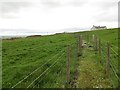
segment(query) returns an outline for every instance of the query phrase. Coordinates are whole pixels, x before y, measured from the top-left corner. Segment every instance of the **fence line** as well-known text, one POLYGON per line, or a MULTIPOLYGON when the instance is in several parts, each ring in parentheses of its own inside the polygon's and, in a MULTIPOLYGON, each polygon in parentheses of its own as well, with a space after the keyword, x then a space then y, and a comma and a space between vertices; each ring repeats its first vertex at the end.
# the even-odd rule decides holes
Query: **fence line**
MULTIPOLYGON (((115 76, 117 78, 117 80, 119 80, 120 83, 120 78, 118 76, 116 71, 117 70, 114 65, 112 65, 111 57, 109 57, 110 60, 110 63, 109 63, 115 76), (115 69, 116 69, 116 70, 115 69)), ((106 48, 106 45, 104 45, 101 43, 101 45, 102 47, 101 47, 101 52, 102 52, 103 56, 100 57, 104 59, 108 58, 108 56, 107 57, 105 56, 106 54, 105 52, 108 48, 106 48), (106 50, 103 49, 103 47, 106 49, 106 50)), ((112 47, 110 47, 110 50, 112 50, 114 54, 117 55, 119 57, 118 53, 112 47)), ((110 51, 109 52, 111 54, 110 51)), ((107 47, 109 47, 107 46, 107 47)), ((104 41, 105 42, 105 41, 104 41)), ((118 49, 119 49, 119 48, 118 49)), ((108 51, 107 51, 108 52, 108 51)), ((107 54, 108 54, 108 53, 107 54)))
POLYGON ((52 58, 54 58, 62 52, 65 50, 61 50, 60 52, 56 54, 50 59, 41 66, 36 69, 28 75, 25 77, 12 87, 13 89, 15 87, 26 79, 31 75, 41 68, 46 64, 52 60, 54 59, 52 58))
POLYGON ((119 56, 117 52, 111 47, 111 50, 118 56, 119 56))
POLYGON ((113 68, 114 68, 115 72, 117 70, 115 66, 114 66, 112 61, 109 62, 111 63, 113 68))
MULTIPOLYGON (((110 53, 110 50, 113 52, 113 54, 117 55, 119 57, 118 53, 111 47, 109 45, 110 49, 108 50, 108 47, 107 44, 103 44, 106 43, 106 41, 103 41, 101 40, 102 43, 100 43, 100 47, 99 48, 101 48, 100 52, 101 51, 101 54, 103 54, 100 56, 101 58, 104 59, 104 60, 108 58, 110 59, 110 62, 108 63, 109 64, 109 66, 112 66, 110 67, 112 69, 112 71, 114 73, 115 77, 120 81, 120 78, 118 77, 118 75, 117 75, 117 69, 116 70, 114 69, 115 67, 114 64, 112 65, 112 63, 111 63, 112 61, 111 61, 111 58, 110 55, 108 56, 108 54, 112 54, 110 53), (105 42, 103 43, 103 42, 105 42), (108 51, 107 50, 108 50, 108 51)), ((96 40, 96 36, 93 37, 93 40, 90 41, 93 41, 92 43, 95 48, 94 48, 96 50, 97 49, 97 43, 99 43, 99 42, 97 42, 97 40, 96 40)), ((105 63, 105 62, 103 62, 103 60, 102 60, 103 63, 105 63)), ((98 40, 99 41, 99 40, 98 40)), ((119 48, 118 49, 119 49, 119 48)), ((107 63, 107 62, 106 62, 107 63)))
MULTIPOLYGON (((120 49, 120 48, 112 44, 110 45, 113 46, 118 49, 120 49)), ((107 42, 105 40, 101 40, 105 43, 107 42)))
POLYGON ((112 44, 112 46, 113 46, 118 49, 120 49, 119 47, 112 44))
MULTIPOLYGON (((44 75, 45 76, 41 78, 39 82, 35 85, 34 84, 33 88, 43 80, 51 71, 50 70, 44 75)), ((62 70, 61 69, 59 73, 61 73, 62 70)), ((62 65, 58 68, 60 69, 62 65)))
MULTIPOLYGON (((30 73, 30 74, 25 77, 12 87, 13 88, 14 88, 19 84, 29 77, 29 76, 33 74, 41 68, 45 66, 46 64, 52 60, 57 56, 60 55, 57 59, 57 60, 54 61, 53 64, 52 64, 47 68, 36 78, 31 82, 30 83, 27 87, 28 88, 32 86, 34 83, 33 89, 37 84, 38 84, 50 73, 51 67, 55 66, 58 62, 58 59, 59 61, 61 57, 65 54, 64 49, 61 50, 61 51, 56 54, 50 59, 41 66, 36 69, 30 73), (38 83, 34 84, 36 80, 37 81, 39 79, 40 78, 40 81, 38 83), (42 78, 39 77, 44 76, 42 78), (62 53, 63 51, 64 53, 62 53)), ((106 69, 106 73, 108 71, 107 68, 109 68, 110 65, 112 69, 112 70, 114 73, 117 79, 120 81, 120 79, 117 74, 115 70, 114 64, 113 66, 111 62, 108 63, 109 60, 110 60, 110 55, 107 54, 110 54, 110 49, 118 56, 118 54, 113 48, 108 45, 110 48, 109 50, 107 51, 106 51, 108 48, 106 44, 104 46, 103 44, 98 42, 99 41, 95 35, 95 43, 94 41, 93 46, 95 46, 95 48, 97 51, 99 47, 102 55, 103 53, 103 57, 101 54, 101 58, 105 58, 106 60, 109 59, 108 61, 106 61, 107 64, 105 69, 106 69)), ((68 58, 67 65, 67 80, 68 78, 67 82, 69 82, 70 77, 69 73, 70 75, 70 69, 69 71, 70 67, 70 64, 69 66, 70 60, 70 47, 68 47, 68 49, 67 54, 68 52, 67 60, 68 58)), ((78 41, 77 44, 79 43, 78 47, 76 48, 79 50, 78 48, 81 48, 79 47, 83 45, 80 45, 81 43, 80 44, 81 40, 80 42, 81 37, 80 36, 78 41)), ((72 43, 71 46, 72 46, 77 43, 74 43, 72 43)), ((88 43, 90 41, 88 38, 88 43)), ((77 58, 79 59, 78 56, 77 58)), ((62 66, 61 64, 60 66, 62 66)), ((62 71, 61 69, 60 71, 62 71)))
MULTIPOLYGON (((109 48, 118 56, 119 56, 117 52, 111 47, 109 48)), ((100 45, 104 46, 103 44, 100 45)), ((103 50, 102 47, 101 49, 103 50)), ((106 48, 107 47, 105 47, 105 48, 106 48)))
POLYGON ((45 78, 47 74, 48 75, 50 72, 49 70, 41 79, 37 84, 33 86, 33 88, 45 78))
POLYGON ((114 68, 113 69, 113 65, 110 63, 111 68, 112 66, 112 71, 113 71, 116 77, 119 81, 120 83, 120 79, 117 74, 114 68))
POLYGON ((41 74, 34 80, 33 81, 32 83, 27 86, 28 89, 37 79, 38 79, 45 73, 53 66, 57 63, 57 61, 61 58, 64 53, 54 62, 54 63, 41 74))

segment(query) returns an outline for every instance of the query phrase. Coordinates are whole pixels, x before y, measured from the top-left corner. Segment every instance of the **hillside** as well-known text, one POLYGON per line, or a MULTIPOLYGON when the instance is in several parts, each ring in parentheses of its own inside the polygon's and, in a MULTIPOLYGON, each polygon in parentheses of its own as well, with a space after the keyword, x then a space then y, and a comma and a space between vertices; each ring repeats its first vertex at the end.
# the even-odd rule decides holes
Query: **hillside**
MULTIPOLYGON (((115 76, 111 69, 109 77, 105 77, 103 72, 104 68, 104 64, 100 63, 101 59, 102 58, 98 55, 96 50, 94 50, 94 46, 92 42, 92 35, 94 35, 101 40, 101 43, 103 48, 103 52, 105 52, 108 40, 113 50, 118 54, 118 29, 108 29, 106 30, 88 31, 73 33, 67 33, 59 34, 44 36, 31 37, 15 39, 11 40, 3 40, 2 46, 2 68, 3 76, 2 74, 3 82, 3 88, 41 88, 39 87, 44 88, 48 87, 53 88, 74 87, 80 87, 78 88, 84 87, 97 88, 101 87, 105 88, 110 87, 117 87, 118 84, 115 76), (82 35, 84 44, 83 48, 78 48, 78 35, 82 35), (70 58, 70 65, 68 65, 70 68, 70 76, 67 76, 66 75, 68 68, 66 68, 66 59, 67 61, 69 56, 70 58), (101 78, 100 77, 105 79, 98 83, 97 84, 97 79, 101 78), (89 81, 90 79, 92 83, 88 82, 82 83, 86 80, 89 81), (67 78, 69 77, 70 81, 68 85, 67 81, 67 78), (75 76, 76 78, 75 82, 74 83, 75 76), (100 84, 102 86, 97 86, 100 84), (87 72, 91 70, 91 72, 87 72), (74 84, 79 83, 76 85, 74 84), (70 53, 69 51, 70 48, 70 53), (90 70, 88 69, 91 68, 90 70)), ((112 56, 110 57, 114 60, 113 64, 116 69, 117 75, 118 73, 118 56, 112 56)))

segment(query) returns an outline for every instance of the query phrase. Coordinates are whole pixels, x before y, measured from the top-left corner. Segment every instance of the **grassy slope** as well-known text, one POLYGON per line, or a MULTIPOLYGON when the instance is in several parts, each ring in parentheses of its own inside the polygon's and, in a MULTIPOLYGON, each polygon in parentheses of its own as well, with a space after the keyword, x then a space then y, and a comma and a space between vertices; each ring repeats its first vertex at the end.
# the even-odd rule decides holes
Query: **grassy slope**
POLYGON ((66 45, 74 42, 75 41, 73 35, 69 34, 62 34, 58 35, 54 35, 41 37, 35 38, 18 39, 14 40, 4 40, 3 43, 3 76, 3 87, 10 87, 12 86, 20 80, 38 67, 40 66, 57 53, 61 51, 62 49, 66 47, 66 45))
MULTIPOLYGON (((20 80, 27 75, 32 71, 41 65, 47 60, 63 49, 67 45, 76 42, 76 40, 74 36, 74 34, 60 34, 58 35, 53 35, 41 37, 31 38, 20 39, 14 40, 3 40, 3 49, 2 47, 3 53, 3 57, 2 55, 3 61, 3 87, 10 87, 17 83, 20 80)), ((101 30, 101 31, 83 32, 81 33, 85 35, 89 33, 90 35, 94 34, 98 35, 101 39, 107 40, 111 42, 112 42, 113 45, 117 46, 118 41, 117 34, 118 31, 116 30, 101 30)), ((47 87, 50 85, 46 86, 47 87)), ((65 57, 64 59, 66 59, 65 57)))

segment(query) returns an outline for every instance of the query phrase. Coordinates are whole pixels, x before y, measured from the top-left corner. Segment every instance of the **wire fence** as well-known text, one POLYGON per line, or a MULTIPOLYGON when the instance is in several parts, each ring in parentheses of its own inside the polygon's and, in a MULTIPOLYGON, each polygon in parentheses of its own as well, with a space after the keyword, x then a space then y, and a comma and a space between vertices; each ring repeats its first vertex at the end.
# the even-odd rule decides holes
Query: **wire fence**
POLYGON ((26 87, 28 88, 32 86, 36 80, 37 80, 42 76, 48 71, 52 68, 50 67, 52 67, 59 61, 57 60, 61 60, 59 59, 63 56, 64 52, 54 63, 43 72, 35 79, 26 87))
MULTIPOLYGON (((10 88, 14 88, 18 85, 24 81, 25 81, 29 78, 30 78, 31 75, 35 74, 35 72, 36 72, 46 65, 48 63, 54 59, 55 59, 55 56, 56 58, 59 54, 63 53, 64 49, 62 50, 58 53, 56 54, 51 58, 39 67, 33 71, 21 80, 13 86, 10 88)), ((20 86, 21 86, 21 85, 20 84, 20 86)))
MULTIPOLYGON (((104 68, 105 68, 105 72, 109 75, 106 75, 113 81, 114 87, 117 87, 118 86, 118 82, 120 82, 120 77, 118 75, 119 71, 118 70, 118 60, 119 56, 117 50, 114 50, 110 43, 106 41, 105 40, 100 42, 99 44, 99 40, 101 39, 97 38, 97 36, 93 35, 93 38, 91 35, 91 42, 92 40, 91 44, 93 44, 94 50, 96 50, 97 51, 99 56, 101 59, 101 61, 100 61, 104 68), (98 48, 98 50, 95 49, 98 48), (100 50, 101 53, 99 53, 100 50)), ((112 46, 116 47, 113 45, 112 45, 112 46)))
POLYGON ((48 59, 45 63, 41 65, 26 76, 22 79, 17 82, 16 83, 16 84, 11 87, 11 89, 18 88, 44 88, 48 87, 55 88, 74 87, 77 87, 73 84, 76 82, 72 82, 77 79, 78 72, 77 68, 78 69, 79 64, 80 56, 82 56, 82 51, 83 45, 81 44, 84 44, 84 40, 86 40, 88 45, 91 45, 95 51, 99 55, 101 60, 100 61, 103 66, 104 68, 105 66, 105 71, 108 72, 109 70, 109 77, 113 77, 111 79, 115 82, 117 82, 117 79, 120 83, 120 79, 118 75, 118 60, 119 56, 116 50, 115 50, 109 45, 104 41, 102 41, 94 35, 93 36, 87 35, 86 36, 80 35, 75 35, 75 39, 76 41, 74 43, 70 44, 66 47, 64 48, 52 57, 53 58, 48 59))
MULTIPOLYGON (((74 37, 76 41, 70 44, 68 44, 68 46, 64 48, 59 52, 56 54, 51 58, 46 61, 37 68, 30 73, 11 87, 11 89, 18 88, 44 88, 49 87, 53 88, 62 87, 60 88, 69 87, 73 87, 72 84, 74 82, 72 82, 76 75, 75 74, 77 70, 78 65, 79 57, 82 52, 80 51, 83 49, 80 49, 80 44, 83 42, 80 42, 81 40, 78 35, 74 37), (69 51, 65 49, 67 48, 69 47, 69 51), (69 58, 69 62, 68 60, 69 58)), ((36 48, 33 50, 34 51, 36 48)))

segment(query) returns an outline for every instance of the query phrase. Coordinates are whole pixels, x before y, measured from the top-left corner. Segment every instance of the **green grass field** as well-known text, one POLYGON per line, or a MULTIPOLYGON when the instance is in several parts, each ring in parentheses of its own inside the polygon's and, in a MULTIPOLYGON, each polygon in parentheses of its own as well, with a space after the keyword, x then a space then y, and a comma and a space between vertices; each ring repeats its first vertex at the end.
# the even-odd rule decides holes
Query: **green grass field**
MULTIPOLYGON (((15 86, 15 88, 21 87, 22 88, 33 87, 37 88, 41 87, 44 88, 48 87, 55 88, 59 88, 66 87, 66 59, 67 61, 66 54, 67 56, 66 49, 67 45, 71 45, 70 48, 70 68, 71 72, 70 75, 71 80, 73 78, 76 67, 76 55, 77 47, 76 42, 77 40, 76 35, 78 34, 82 34, 84 39, 87 41, 90 41, 93 34, 100 38, 103 45, 104 46, 105 46, 107 41, 109 41, 113 49, 118 53, 118 29, 110 29, 108 30, 89 31, 74 33, 67 33, 51 35, 46 36, 34 37, 25 38, 10 40, 3 40, 2 43, 2 82, 3 88, 10 88, 14 86, 15 86), (30 73, 31 75, 23 81, 17 85, 16 84, 21 80, 27 76, 29 75, 30 73), (37 69, 37 71, 35 71, 32 75, 31 72, 32 72, 37 69), (41 77, 37 79, 36 78, 40 76, 41 74, 41 77), (46 71, 44 74, 43 72, 46 70, 46 71)), ((113 64, 114 64, 116 68, 119 68, 115 65, 117 65, 117 59, 118 58, 110 57, 114 60, 116 60, 113 64)), ((112 83, 116 85, 115 81, 116 82, 115 78, 111 78, 113 79, 112 83)), ((115 75, 113 74, 112 74, 112 77, 115 75)))

